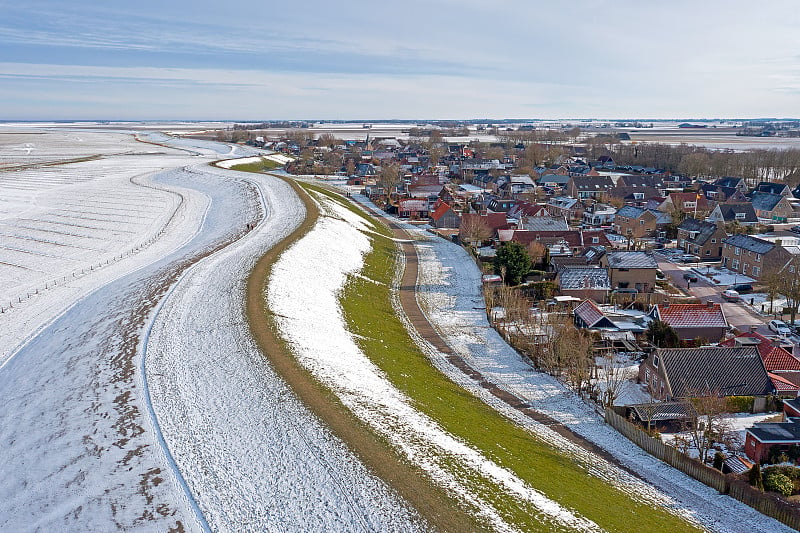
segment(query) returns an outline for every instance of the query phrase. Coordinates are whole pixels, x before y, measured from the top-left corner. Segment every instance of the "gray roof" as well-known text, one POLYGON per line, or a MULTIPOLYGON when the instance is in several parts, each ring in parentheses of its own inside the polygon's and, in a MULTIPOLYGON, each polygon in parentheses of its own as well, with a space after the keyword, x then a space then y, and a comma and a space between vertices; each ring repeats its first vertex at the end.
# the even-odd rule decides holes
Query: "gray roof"
POLYGON ((737 220, 743 223, 753 223, 758 222, 752 203, 744 202, 742 203, 728 203, 718 204, 718 207, 722 216, 725 221, 732 221, 737 220), (744 218, 737 218, 736 213, 744 213, 744 218))
POLYGON ((717 179, 713 183, 714 185, 718 185, 720 186, 733 188, 737 187, 742 183, 743 179, 736 177, 725 177, 717 179))
POLYGON ((528 217, 524 223, 524 229, 531 231, 569 231, 569 227, 566 221, 563 217, 528 217))
POLYGON ((559 285, 562 290, 577 290, 581 289, 602 290, 610 290, 610 282, 607 269, 602 268, 565 268, 559 274, 559 285))
POLYGON ((614 185, 613 180, 608 176, 573 176, 572 178, 574 187, 579 190, 606 190, 611 189, 614 185))
POLYGON ((644 268, 657 268, 657 262, 651 253, 636 251, 615 251, 606 255, 610 268, 627 268, 631 269, 644 268))
POLYGON ((547 183, 552 183, 560 185, 565 185, 569 181, 570 177, 566 175, 554 174, 546 174, 537 180, 540 185, 547 183))
POLYGON ((641 214, 645 212, 645 209, 640 208, 632 206, 626 205, 617 210, 616 215, 631 218, 638 218, 641 214))
POLYGON ((774 392, 774 387, 768 376, 762 360, 756 347, 723 348, 719 347, 709 348, 694 348, 660 349, 656 351, 671 387, 673 397, 681 398, 709 392, 729 396, 763 396, 774 392))
POLYGON ((761 182, 756 186, 756 191, 774 194, 781 194, 789 188, 785 183, 761 182))
POLYGON ((754 208, 754 209, 762 211, 772 211, 777 205, 783 197, 782 195, 762 192, 753 192, 751 196, 751 202, 754 208))
POLYGON ((697 413, 693 406, 687 402, 655 402, 653 403, 633 404, 625 406, 636 414, 639 420, 655 422, 659 421, 680 420, 690 420, 697 417, 697 413))
POLYGON ((706 243, 717 230, 717 225, 713 223, 701 221, 693 218, 687 218, 678 226, 678 230, 681 230, 689 232, 699 232, 694 238, 687 239, 696 244, 701 245, 706 243))
POLYGON ((762 442, 800 442, 800 420, 794 420, 778 423, 758 423, 746 430, 762 442))
POLYGON ((723 242, 732 246, 740 248, 760 254, 765 254, 774 248, 775 244, 771 242, 744 234, 735 234, 724 239, 723 242))

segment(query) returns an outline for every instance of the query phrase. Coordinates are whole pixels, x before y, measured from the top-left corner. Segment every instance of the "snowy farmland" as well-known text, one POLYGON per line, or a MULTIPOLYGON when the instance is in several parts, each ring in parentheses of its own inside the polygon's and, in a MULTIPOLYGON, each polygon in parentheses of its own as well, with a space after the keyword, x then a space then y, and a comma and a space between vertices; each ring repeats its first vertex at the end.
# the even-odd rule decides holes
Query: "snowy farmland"
MULTIPOLYGON (((294 194, 280 181, 210 168, 205 163, 240 148, 186 140, 178 150, 135 143, 146 148, 148 154, 107 156, 96 160, 1 173, 4 208, 0 237, 6 268, 0 276, 8 303, 0 315, 0 399, 4 407, 0 414, 0 531, 66 530, 251 530, 255 531, 362 530, 414 531, 419 520, 297 401, 254 349, 242 314, 241 288, 253 259, 293 227, 300 217, 294 194), (204 332, 216 342, 187 342, 204 332)), ((95 134, 99 144, 105 143, 104 134, 95 134)))

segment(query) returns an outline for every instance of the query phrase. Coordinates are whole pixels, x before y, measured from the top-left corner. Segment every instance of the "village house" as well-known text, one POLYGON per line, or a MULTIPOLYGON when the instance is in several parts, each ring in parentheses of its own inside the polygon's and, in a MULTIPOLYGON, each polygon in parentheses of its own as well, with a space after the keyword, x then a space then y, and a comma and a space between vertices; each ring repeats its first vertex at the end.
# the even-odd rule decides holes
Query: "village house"
POLYGON ((430 215, 431 221, 431 225, 436 228, 460 228, 461 216, 455 212, 449 204, 441 200, 439 200, 435 205, 433 210, 430 215))
POLYGON ((780 268, 787 264, 793 257, 792 253, 778 244, 759 238, 743 234, 736 234, 723 239, 722 265, 730 270, 757 280, 767 271, 780 268))
POLYGON ((747 200, 744 192, 737 188, 722 186, 723 185, 707 184, 703 184, 700 188, 700 193, 708 200, 715 202, 739 202, 747 200))
POLYGON ((648 293, 654 291, 656 278, 657 262, 651 253, 634 251, 615 251, 606 254, 600 258, 600 265, 609 269, 609 276, 612 289, 634 289, 641 293, 648 293))
MULTIPOLYGON (((745 437, 744 450, 748 458, 757 463, 769 462, 770 456, 775 457, 779 454, 788 452, 791 446, 800 446, 800 419, 792 417, 782 422, 762 422, 746 429, 745 437)), ((786 412, 786 406, 783 411, 786 412)))
POLYGON ((669 215, 660 211, 656 211, 644 209, 632 206, 624 206, 616 212, 612 227, 615 232, 630 239, 639 239, 647 237, 657 236, 671 220, 669 215))
POLYGON ((736 189, 745 195, 749 189, 744 179, 736 177, 722 177, 724 178, 719 178, 712 182, 715 185, 723 187, 736 189))
POLYGON ((754 189, 755 192, 760 192, 785 196, 788 198, 792 198, 793 196, 792 192, 789 186, 784 183, 760 182, 754 189))
POLYGON ((781 339, 770 339, 755 331, 751 331, 740 334, 733 338, 722 341, 719 346, 733 347, 748 346, 755 346, 757 349, 775 389, 779 394, 797 396, 800 391, 800 360, 791 353, 791 344, 781 339))
POLYGON ((671 192, 658 207, 658 210, 665 213, 672 213, 679 211, 695 218, 704 218, 712 209, 712 204, 705 196, 699 195, 693 192, 671 192))
POLYGON ((753 208, 753 205, 749 202, 743 202, 739 203, 723 203, 717 204, 709 215, 706 220, 718 224, 736 223, 744 226, 748 226, 758 224, 758 219, 753 208))
POLYGON ((718 260, 722 257, 722 251, 723 247, 722 242, 727 236, 727 234, 722 226, 709 222, 700 221, 693 218, 686 218, 677 228, 677 247, 688 253, 700 257, 705 260, 711 259, 718 260))
POLYGON ((559 287, 559 291, 562 295, 577 297, 583 299, 590 299, 602 303, 606 302, 610 287, 608 272, 605 268, 590 267, 586 268, 575 268, 569 267, 563 269, 557 274, 556 281, 559 287))
POLYGON ((705 303, 689 304, 673 304, 667 303, 654 305, 648 314, 651 318, 663 321, 672 327, 676 332, 680 341, 684 343, 690 343, 699 339, 702 342, 719 342, 727 333, 729 326, 722 307, 719 303, 709 301, 705 303))
POLYGON ((754 192, 749 196, 755 212, 760 221, 764 223, 784 223, 789 218, 793 216, 793 209, 786 196, 762 192, 754 192))
POLYGON ((658 348, 647 357, 640 365, 638 379, 640 383, 645 383, 655 399, 670 401, 707 395, 764 397, 773 393, 774 389, 761 359, 755 347, 703 347, 701 348, 658 348))
POLYGON ((590 199, 595 199, 600 200, 606 198, 610 190, 614 187, 614 183, 610 177, 606 176, 572 176, 567 183, 565 190, 567 195, 581 200, 590 199))
POLYGON ((583 206, 577 198, 561 196, 563 197, 555 197, 548 200, 546 208, 554 216, 561 216, 565 218, 569 221, 580 220, 583 212, 583 206))
POLYGON ((583 213, 583 223, 590 226, 610 226, 614 219, 617 210, 613 207, 605 204, 595 203, 585 209, 583 213))

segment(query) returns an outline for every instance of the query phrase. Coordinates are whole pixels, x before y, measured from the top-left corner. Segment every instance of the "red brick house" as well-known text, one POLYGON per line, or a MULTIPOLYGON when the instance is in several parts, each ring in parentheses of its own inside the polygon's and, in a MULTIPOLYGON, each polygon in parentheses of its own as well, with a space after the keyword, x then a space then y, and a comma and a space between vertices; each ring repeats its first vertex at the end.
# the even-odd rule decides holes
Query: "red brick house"
POLYGON ((771 452, 777 451, 782 452, 788 451, 789 447, 793 445, 800 445, 800 419, 793 418, 784 422, 770 423, 758 423, 746 430, 745 447, 745 453, 753 462, 762 463, 768 460, 771 452), (778 449, 773 451, 773 447, 778 449))
POLYGON ((652 318, 662 320, 671 326, 676 332, 680 340, 685 343, 690 343, 696 339, 703 339, 708 342, 718 342, 723 338, 729 327, 728 323, 723 310, 721 304, 708 301, 707 303, 693 304, 672 304, 654 305, 649 314, 652 318))

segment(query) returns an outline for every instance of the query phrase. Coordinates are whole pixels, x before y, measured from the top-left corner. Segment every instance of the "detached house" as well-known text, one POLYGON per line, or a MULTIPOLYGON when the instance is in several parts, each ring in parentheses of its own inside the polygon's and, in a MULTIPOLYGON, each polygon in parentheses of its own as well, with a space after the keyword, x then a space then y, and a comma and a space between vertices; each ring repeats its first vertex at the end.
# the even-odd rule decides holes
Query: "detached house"
POLYGON ((614 251, 606 254, 600 258, 600 265, 608 269, 611 287, 613 289, 636 289, 639 293, 652 292, 655 286, 657 263, 652 254, 646 252, 630 251, 614 251))
POLYGON ((570 196, 581 199, 601 199, 606 198, 610 190, 614 187, 614 183, 609 176, 571 176, 566 185, 566 193, 570 196))
POLYGON ((722 255, 722 251, 723 247, 722 242, 727 236, 727 234, 722 226, 709 222, 700 221, 693 218, 687 218, 677 227, 677 247, 683 249, 688 253, 696 255, 704 259, 720 259, 722 255))
POLYGON ((746 226, 758 224, 758 219, 752 204, 749 202, 743 202, 741 203, 725 203, 717 204, 709 215, 706 220, 717 224, 734 222, 746 226))
POLYGON ((728 323, 723 310, 721 304, 708 301, 707 303, 693 304, 672 304, 654 305, 649 313, 650 318, 664 321, 675 330, 680 340, 687 343, 699 339, 703 339, 708 342, 718 342, 722 339, 729 328, 728 323))
POLYGON ((675 211, 680 211, 696 218, 705 216, 711 211, 712 207, 711 203, 705 196, 697 194, 693 192, 674 192, 669 194, 665 200, 658 206, 658 210, 667 213, 671 213, 675 211))
POLYGON ((430 215, 431 221, 431 225, 436 228, 459 228, 461 220, 459 214, 455 212, 449 204, 440 200, 435 205, 433 210, 430 215))
POLYGON ((756 214, 760 221, 767 223, 775 222, 776 223, 784 223, 791 217, 793 212, 792 207, 786 196, 762 192, 753 192, 750 199, 756 214))
POLYGON ((774 389, 758 352, 754 347, 725 348, 719 347, 708 348, 686 348, 668 349, 658 348, 645 359, 640 366, 638 381, 647 384, 654 397, 664 400, 691 398, 709 394, 727 396, 755 396, 762 397, 773 393, 774 389))
POLYGON ((671 217, 667 213, 630 206, 624 206, 616 212, 612 227, 615 232, 632 239, 655 236, 671 221, 671 217))

